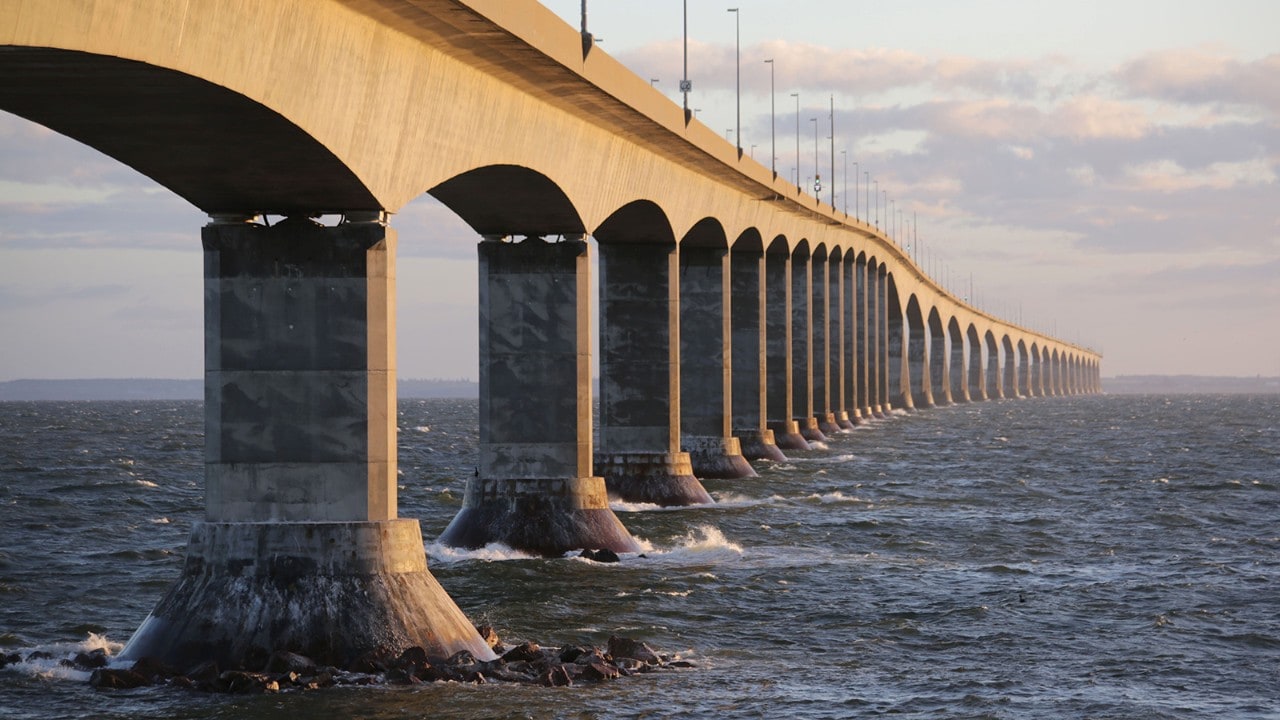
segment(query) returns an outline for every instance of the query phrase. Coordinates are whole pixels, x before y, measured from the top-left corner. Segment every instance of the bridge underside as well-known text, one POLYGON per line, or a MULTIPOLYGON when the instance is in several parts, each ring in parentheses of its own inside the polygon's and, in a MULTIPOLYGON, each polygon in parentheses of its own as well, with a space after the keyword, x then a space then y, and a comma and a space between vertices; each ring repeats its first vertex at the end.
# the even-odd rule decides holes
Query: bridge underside
POLYGON ((0 46, 0 107, 97 149, 162 184, 207 213, 260 213, 293 214, 380 209, 380 204, 342 161, 281 115, 243 95, 192 76, 140 62, 93 54, 46 48, 22 48, 0 46))

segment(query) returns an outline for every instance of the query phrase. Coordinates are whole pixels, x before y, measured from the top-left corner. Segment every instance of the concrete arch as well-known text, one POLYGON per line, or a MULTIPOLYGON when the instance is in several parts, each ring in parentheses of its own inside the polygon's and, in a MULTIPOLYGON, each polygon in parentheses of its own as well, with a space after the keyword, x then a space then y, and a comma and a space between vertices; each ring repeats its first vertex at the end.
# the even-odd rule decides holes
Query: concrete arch
POLYGON ((984 335, 986 355, 986 392, 988 399, 1003 399, 1005 396, 1003 388, 1003 378, 1001 373, 1000 352, 994 331, 988 330, 984 335))
POLYGON ((966 403, 971 401, 970 390, 970 384, 967 380, 968 374, 968 367, 964 334, 956 317, 952 316, 948 322, 947 331, 950 348, 948 367, 948 382, 951 401, 955 403, 966 403))
POLYGON ((908 376, 904 379, 903 396, 910 399, 908 407, 921 409, 933 406, 930 375, 930 349, 928 344, 926 328, 918 297, 913 294, 908 299, 906 310, 906 318, 908 337, 907 358, 909 370, 908 376))
POLYGON ((949 376, 949 358, 946 345, 946 333, 938 310, 935 305, 930 310, 927 320, 929 340, 929 374, 931 399, 934 404, 945 406, 953 404, 951 397, 951 384, 949 376))
POLYGON ((572 202, 560 187, 549 178, 534 170, 512 165, 495 165, 471 170, 441 183, 428 192, 458 215, 481 236, 523 235, 533 237, 560 235, 572 236, 585 234, 585 226, 572 202), (494 197, 502 197, 504 202, 493 202, 494 197))
POLYGON ((903 305, 893 272, 885 272, 886 284, 886 306, 885 319, 887 326, 885 333, 887 354, 886 363, 888 374, 887 401, 892 408, 909 409, 913 407, 910 380, 910 362, 906 323, 906 310, 903 305))
POLYGON ((1016 351, 1018 360, 1017 381, 1018 397, 1032 397, 1033 393, 1031 387, 1031 364, 1026 341, 1021 337, 1016 344, 1016 351))
POLYGON ((1020 394, 1017 382, 1017 372, 1016 357, 1011 339, 1007 333, 1001 336, 1001 348, 1003 355, 1003 363, 1002 388, 1003 396, 1007 398, 1019 398, 1020 394))
POLYGON ((968 363, 967 382, 971 401, 984 401, 989 399, 986 375, 984 371, 983 356, 983 343, 978 330, 974 324, 970 324, 966 332, 969 351, 968 356, 968 363))
POLYGON ((0 68, 0 107, 83 143, 131 167, 208 213, 269 212, 283 214, 319 210, 378 210, 382 205, 375 195, 334 151, 283 112, 234 89, 236 83, 225 83, 172 68, 112 54, 59 48, 73 41, 47 37, 48 47, 7 47, 0 68), (185 112, 172 112, 175 106, 190 108, 185 112))
POLYGON ((699 249, 729 250, 729 239, 721 222, 717 218, 707 217, 697 221, 681 238, 679 243, 682 254, 685 250, 699 249))
POLYGON ((604 222, 591 233, 601 245, 612 244, 629 244, 646 245, 651 244, 676 246, 675 232, 665 211, 653 201, 645 200, 638 200, 629 203, 616 210, 606 218, 604 222))

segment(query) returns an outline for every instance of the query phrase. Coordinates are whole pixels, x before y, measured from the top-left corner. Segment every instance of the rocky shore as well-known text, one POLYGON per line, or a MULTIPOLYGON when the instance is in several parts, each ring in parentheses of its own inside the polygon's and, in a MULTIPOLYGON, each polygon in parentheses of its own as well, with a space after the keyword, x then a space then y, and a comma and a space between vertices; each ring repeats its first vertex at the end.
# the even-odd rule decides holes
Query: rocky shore
MULTIPOLYGON (((127 667, 113 667, 110 656, 103 650, 82 652, 60 664, 91 673, 89 683, 99 690, 119 690, 154 685, 167 685, 202 692, 246 694, 311 690, 340 685, 407 685, 430 682, 488 683, 501 682, 556 687, 598 683, 662 669, 695 667, 692 663, 655 650, 642 641, 613 636, 605 648, 583 645, 569 645, 547 649, 529 641, 506 649, 490 626, 477 628, 499 657, 495 660, 481 662, 464 650, 444 661, 430 659, 422 648, 412 647, 397 653, 384 648, 374 649, 343 668, 318 665, 306 657, 282 650, 265 656, 261 663, 247 663, 245 668, 221 668, 211 661, 186 669, 169 668, 144 658, 127 667)), ((0 667, 25 660, 18 655, 0 656, 0 667)))

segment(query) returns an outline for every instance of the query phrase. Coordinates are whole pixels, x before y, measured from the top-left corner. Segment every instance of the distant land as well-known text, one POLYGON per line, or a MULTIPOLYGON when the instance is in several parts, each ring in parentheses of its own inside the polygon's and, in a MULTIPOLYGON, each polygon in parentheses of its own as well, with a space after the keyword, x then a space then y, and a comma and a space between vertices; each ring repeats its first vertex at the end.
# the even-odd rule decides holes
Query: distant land
POLYGON ((1239 377, 1184 375, 1122 375, 1109 378, 1102 378, 1103 392, 1110 394, 1269 394, 1280 393, 1280 377, 1239 377))
MULTIPOLYGON (((204 400, 204 380, 192 379, 22 379, 0 382, 0 401, 90 401, 113 400, 204 400)), ((398 397, 407 399, 430 398, 478 398, 478 383, 464 379, 403 379, 398 381, 398 397)))

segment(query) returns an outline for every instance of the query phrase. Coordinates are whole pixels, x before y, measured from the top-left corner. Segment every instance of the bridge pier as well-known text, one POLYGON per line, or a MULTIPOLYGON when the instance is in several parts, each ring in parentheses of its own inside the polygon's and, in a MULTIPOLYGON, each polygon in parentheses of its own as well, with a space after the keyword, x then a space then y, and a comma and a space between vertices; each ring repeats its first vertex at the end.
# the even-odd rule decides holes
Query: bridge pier
POLYGON ((815 412, 814 401, 815 387, 814 339, 815 331, 812 285, 813 261, 807 246, 802 246, 793 252, 791 270, 791 352, 792 398, 791 419, 797 423, 800 434, 808 442, 824 442, 828 440, 820 425, 820 419, 815 412))
POLYGON ((784 244, 780 249, 771 249, 765 254, 766 292, 771 301, 765 310, 766 338, 766 370, 767 426, 774 434, 776 445, 783 450, 808 450, 812 448, 800 431, 800 426, 791 416, 794 392, 792 324, 792 298, 793 288, 791 283, 792 259, 784 244))
POLYGON ((732 431, 740 439, 742 455, 749 460, 765 459, 780 462, 788 459, 776 443, 774 433, 767 425, 767 390, 766 379, 768 368, 766 345, 767 341, 766 322, 767 302, 764 257, 760 249, 744 249, 740 240, 730 255, 730 276, 731 296, 735 298, 730 307, 731 347, 732 431))
POLYGON ((483 241, 478 247, 480 338, 479 464, 476 475, 468 480, 463 506, 439 539, 443 544, 474 549, 498 541, 518 550, 555 557, 576 549, 608 549, 618 552, 636 552, 640 548, 609 507, 604 478, 592 475, 592 441, 589 315, 590 253, 588 243, 580 238, 551 243, 529 236, 520 242, 483 241))
POLYGON ((600 242, 601 449, 595 454, 595 468, 605 479, 609 494, 627 502, 644 502, 668 507, 714 502, 693 473, 690 455, 680 450, 680 389, 678 252, 675 244, 600 242))
POLYGON ((494 656, 468 620, 429 573, 417 520, 397 519, 394 300, 395 233, 377 220, 324 227, 304 218, 291 218, 269 228, 239 218, 216 221, 203 229, 205 280, 205 520, 194 523, 182 575, 125 645, 121 661, 149 657, 180 669, 211 659, 226 667, 254 666, 278 649, 304 654, 319 663, 344 665, 378 646, 398 651, 417 644, 439 659, 464 649, 486 659, 494 656))
POLYGON ((681 449, 689 453, 694 476, 704 479, 731 479, 755 477, 756 473, 743 455, 739 439, 733 436, 731 318, 732 304, 729 292, 729 257, 727 248, 690 246, 679 250, 680 344, 680 397, 681 449))

